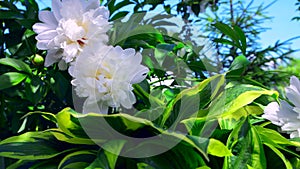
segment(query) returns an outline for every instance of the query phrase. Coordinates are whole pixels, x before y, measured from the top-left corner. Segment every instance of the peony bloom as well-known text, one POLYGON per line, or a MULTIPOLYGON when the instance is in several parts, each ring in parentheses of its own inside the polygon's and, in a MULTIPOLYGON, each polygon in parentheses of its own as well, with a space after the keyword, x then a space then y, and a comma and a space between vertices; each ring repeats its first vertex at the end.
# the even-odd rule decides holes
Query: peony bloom
POLYGON ((136 101, 135 95, 132 91, 133 89, 132 84, 138 83, 145 79, 148 70, 145 66, 141 65, 142 57, 140 53, 136 53, 134 49, 127 49, 123 50, 120 46, 115 47, 102 45, 97 48, 98 49, 93 48, 90 50, 86 49, 77 57, 76 62, 72 63, 69 69, 69 72, 74 78, 71 83, 75 88, 76 94, 80 97, 86 97, 83 107, 83 113, 94 112, 98 112, 106 115, 108 111, 108 107, 118 107, 122 106, 126 108, 131 108, 136 101))
POLYGON ((273 102, 267 105, 267 107, 265 108, 263 117, 269 120, 274 124, 280 126, 282 131, 287 133, 290 134, 290 138, 300 137, 300 87, 300 83, 299 79, 294 76, 293 75, 290 79, 290 86, 289 86, 285 88, 286 94, 286 95, 289 100, 293 105, 292 107, 289 103, 285 101, 281 101, 279 106, 278 102, 273 102))
POLYGON ((39 11, 39 20, 43 23, 37 23, 33 25, 33 30, 38 34, 36 38, 37 40, 37 48, 41 50, 47 50, 48 52, 45 61, 45 66, 47 67, 58 61, 60 69, 67 69, 67 63, 74 61, 78 54, 87 46, 92 43, 101 44, 108 42, 108 37, 106 34, 110 27, 108 20, 109 15, 109 11, 100 6, 99 0, 88 0, 90 1, 82 0, 52 0, 52 11, 39 11))

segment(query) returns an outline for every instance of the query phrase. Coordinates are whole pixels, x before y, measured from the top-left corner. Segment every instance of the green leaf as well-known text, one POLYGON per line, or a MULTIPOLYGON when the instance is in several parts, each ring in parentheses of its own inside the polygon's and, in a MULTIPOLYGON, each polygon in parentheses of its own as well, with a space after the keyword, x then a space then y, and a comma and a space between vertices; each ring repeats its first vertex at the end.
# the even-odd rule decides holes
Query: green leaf
POLYGON ((31 72, 32 72, 30 68, 27 64, 20 60, 11 58, 3 58, 1 59, 0 60, 0 64, 10 66, 16 69, 16 70, 25 72, 29 74, 31 74, 31 72))
POLYGON ((293 143, 281 135, 276 131, 271 129, 265 128, 259 126, 255 126, 255 127, 259 134, 263 142, 266 142, 273 145, 276 144, 286 145, 291 146, 296 146, 293 143))
MULTIPOLYGON (((93 113, 83 114, 78 114, 69 108, 66 108, 57 114, 58 127, 68 135, 64 137, 71 137, 79 139, 87 139, 89 138, 97 144, 101 144, 102 145, 109 140, 123 140, 128 137, 145 138, 140 144, 133 143, 126 139, 129 142, 124 145, 123 153, 139 156, 147 153, 152 153, 162 149, 169 150, 173 150, 174 146, 179 146, 177 152, 181 158, 185 155, 181 153, 182 149, 186 149, 187 153, 194 154, 194 159, 200 163, 204 163, 203 158, 207 158, 204 149, 206 146, 201 142, 199 138, 194 139, 178 133, 164 130, 156 127, 152 122, 145 119, 134 117, 127 114, 118 114, 106 115, 93 113), (150 137, 160 135, 157 138, 148 140, 146 138, 150 137), (161 148, 158 149, 152 149, 155 145, 161 148), (127 136, 125 138, 121 135, 127 136), (83 134, 85 132, 89 134, 83 134)), ((111 155, 108 160, 113 162, 115 157, 111 155)), ((114 149, 111 151, 118 151, 112 153, 118 154, 119 149, 114 149)))
POLYGON ((266 167, 266 159, 262 142, 260 138, 258 133, 257 132, 255 127, 251 126, 250 133, 252 138, 250 139, 252 140, 251 145, 252 150, 251 159, 251 167, 255 168, 256 169, 265 169, 266 167))
POLYGON ((224 165, 223 168, 235 168, 233 169, 246 168, 248 166, 252 167, 256 169, 265 169, 266 167, 266 160, 264 151, 263 146, 258 134, 255 129, 251 124, 249 124, 248 119, 246 119, 242 121, 234 128, 227 141, 227 146, 231 151, 234 155, 235 156, 225 157, 224 165))
POLYGON ((225 43, 229 44, 238 48, 242 51, 245 56, 246 52, 247 45, 246 41, 246 37, 242 29, 234 24, 233 28, 223 23, 219 22, 218 22, 213 25, 214 26, 224 34, 228 36, 232 41, 227 40, 217 39, 217 42, 225 43))
POLYGON ((198 118, 189 118, 181 121, 181 123, 183 123, 187 129, 187 131, 188 131, 190 135, 200 136, 201 130, 203 127, 206 121, 206 118, 200 117, 196 117, 198 118))
POLYGON ((155 169, 155 168, 149 165, 150 164, 142 163, 137 163, 137 169, 155 169))
POLYGON ((0 76, 0 90, 6 89, 14 86, 17 85, 23 81, 27 76, 26 74, 15 72, 7 72, 9 73, 5 73, 1 75, 0 76))
POLYGON ((289 140, 284 137, 277 132, 271 129, 260 127, 262 126, 257 126, 255 127, 258 132, 263 143, 266 143, 271 145, 277 148, 285 151, 290 153, 299 158, 300 158, 300 155, 296 154, 285 146, 289 146, 300 147, 300 144, 291 140, 289 140))
POLYGON ((231 156, 232 156, 232 154, 228 148, 220 141, 215 139, 209 139, 208 151, 208 155, 209 154, 220 157, 231 156))
POLYGON ((231 38, 234 42, 239 42, 239 38, 234 30, 229 26, 223 23, 219 22, 216 23, 212 26, 214 26, 218 29, 224 34, 231 38))
POLYGON ((211 169, 211 168, 207 166, 204 166, 196 168, 197 169, 211 169))
POLYGON ((33 111, 35 112, 30 112, 23 116, 22 119, 30 116, 33 115, 37 114, 40 115, 47 120, 51 121, 51 122, 55 123, 57 122, 56 117, 53 113, 44 112, 38 111, 33 111))
POLYGON ((244 55, 246 52, 247 45, 245 33, 243 31, 239 26, 235 25, 234 24, 233 28, 236 34, 238 35, 240 43, 241 43, 241 47, 242 47, 241 49, 244 55))
MULTIPOLYGON (((216 75, 212 77, 204 80, 200 83, 192 88, 186 89, 182 91, 168 104, 166 109, 164 112, 161 122, 160 123, 162 127, 170 116, 172 111, 173 110, 176 103, 184 97, 189 97, 194 96, 198 94, 204 90, 206 86, 211 85, 212 85, 214 89, 212 91, 214 92, 210 93, 210 98, 214 98, 217 94, 219 91, 219 90, 223 85, 225 81, 225 79, 223 75, 216 75)), ((195 112, 189 112, 192 113, 197 113, 195 112)), ((182 120, 184 119, 180 119, 180 121, 182 120)))
POLYGON ((98 156, 94 162, 87 167, 87 169, 101 168, 102 169, 115 169, 115 168, 119 153, 120 153, 123 147, 126 142, 125 140, 112 140, 102 145, 102 149, 99 151, 98 156))
MULTIPOLYGON (((7 167, 7 169, 19 169, 23 167, 24 168, 28 163, 28 161, 24 160, 19 160, 7 167)), ((3 165, 4 165, 4 163, 3 161, 3 165)), ((3 166, 3 168, 5 167, 3 166)), ((1 165, 0 166, 2 167, 1 165)))
MULTIPOLYGON (((210 118, 214 118, 218 117, 219 118, 219 122, 221 129, 229 129, 229 130, 233 128, 235 124, 241 117, 241 113, 237 110, 240 110, 250 104, 256 99, 263 95, 274 96, 278 97, 278 93, 275 91, 266 90, 262 88, 250 85, 237 84, 232 87, 227 88, 222 94, 220 98, 214 101, 213 105, 212 106, 209 111, 210 111, 208 117, 210 118), (233 120, 237 121, 235 122, 231 120, 233 120)), ((245 117, 251 113, 248 113, 243 116, 242 117, 245 117)))
MULTIPOLYGON (((50 129, 52 130, 48 130, 55 136, 56 139, 60 141, 65 142, 72 144, 77 144, 82 145, 80 144, 91 145, 95 145, 95 142, 92 140, 88 138, 84 138, 74 137, 70 136, 62 131, 63 130, 57 129, 50 129)), ((98 141, 99 143, 99 140, 98 141)))
POLYGON ((24 160, 31 160, 48 159, 54 157, 63 153, 67 151, 70 151, 71 149, 65 151, 66 145, 62 143, 55 139, 55 137, 49 132, 28 132, 18 136, 11 137, 0 142, 0 156, 24 160))
POLYGON ((229 72, 225 74, 227 75, 225 76, 239 76, 241 75, 246 71, 247 67, 250 63, 250 61, 243 55, 239 55, 241 56, 236 57, 233 62, 229 68, 229 72))
POLYGON ((47 89, 45 85, 44 84, 43 80, 38 76, 34 75, 34 76, 27 77, 25 81, 25 98, 34 104, 41 102, 41 100, 45 97, 47 93, 47 89))
POLYGON ((123 147, 126 142, 127 141, 121 140, 113 140, 106 143, 101 147, 104 149, 104 153, 107 160, 108 164, 110 168, 110 169, 114 169, 118 158, 118 156, 121 151, 123 147))
POLYGON ((119 12, 113 15, 110 20, 113 21, 115 20, 124 18, 129 12, 127 11, 122 11, 120 12, 119 12))
POLYGON ((217 38, 213 40, 214 42, 221 43, 227 45, 235 46, 235 43, 229 40, 225 39, 224 39, 217 38))
POLYGON ((280 152, 277 148, 270 144, 266 143, 263 143, 276 153, 279 158, 280 156, 280 159, 284 162, 286 169, 293 169, 292 165, 291 164, 289 160, 288 162, 288 160, 284 155, 284 154, 280 152))
POLYGON ((93 162, 96 157, 96 151, 82 150, 81 151, 77 151, 69 154, 62 159, 58 167, 58 169, 61 169, 84 168, 88 167, 91 162, 93 162))
POLYGON ((11 19, 24 18, 24 16, 19 12, 17 12, 9 10, 0 10, 0 19, 11 19))

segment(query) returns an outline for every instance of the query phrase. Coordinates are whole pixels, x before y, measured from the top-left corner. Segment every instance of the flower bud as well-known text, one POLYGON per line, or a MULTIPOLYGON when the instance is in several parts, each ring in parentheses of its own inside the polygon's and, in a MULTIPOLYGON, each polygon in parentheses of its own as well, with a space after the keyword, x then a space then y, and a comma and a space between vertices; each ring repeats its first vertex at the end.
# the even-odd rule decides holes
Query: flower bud
POLYGON ((44 58, 41 56, 37 54, 35 54, 32 59, 32 63, 37 66, 43 65, 44 61, 44 58))

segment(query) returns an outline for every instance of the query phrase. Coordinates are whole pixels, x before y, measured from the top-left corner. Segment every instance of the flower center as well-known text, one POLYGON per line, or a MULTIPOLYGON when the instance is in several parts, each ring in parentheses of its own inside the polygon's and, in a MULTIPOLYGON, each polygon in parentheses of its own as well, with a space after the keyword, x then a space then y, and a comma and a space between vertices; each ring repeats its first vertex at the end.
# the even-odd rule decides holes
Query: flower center
POLYGON ((86 43, 84 42, 88 39, 84 38, 80 38, 82 39, 77 40, 77 42, 82 48, 86 43))

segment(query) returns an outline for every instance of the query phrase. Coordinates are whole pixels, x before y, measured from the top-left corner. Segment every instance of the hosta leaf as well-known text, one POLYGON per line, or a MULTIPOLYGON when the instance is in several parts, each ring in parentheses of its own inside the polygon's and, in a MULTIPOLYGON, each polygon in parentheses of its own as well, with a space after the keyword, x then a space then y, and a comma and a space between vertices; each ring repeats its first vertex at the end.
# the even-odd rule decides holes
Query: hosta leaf
POLYGON ((150 164, 142 163, 138 163, 137 165, 137 169, 155 169, 155 168, 149 165, 150 164))
MULTIPOLYGON (((148 164, 149 164, 155 168, 160 168, 165 169, 172 168, 176 169, 189 168, 197 168, 197 167, 206 165, 205 162, 200 155, 199 152, 193 150, 194 148, 190 146, 190 145, 183 141, 178 144, 174 147, 164 153, 144 159, 141 160, 148 164)), ((166 143, 162 144, 162 142, 147 142, 144 144, 149 144, 149 147, 151 147, 154 149, 165 148, 166 143)), ((145 150, 142 145, 141 148, 138 144, 136 151, 137 150, 136 152, 145 151, 145 150)), ((202 139, 199 139, 199 144, 207 144, 205 140, 209 140, 205 138, 203 143, 200 143, 202 139)), ((170 144, 174 138, 170 137, 168 141, 169 141, 170 144)))
POLYGON ((77 112, 69 108, 66 108, 56 115, 57 123, 60 129, 66 134, 72 137, 82 138, 89 139, 85 132, 80 125, 80 123, 76 117, 77 112))
POLYGON ((46 159, 54 157, 65 152, 70 150, 66 150, 66 144, 63 143, 56 140, 54 136, 49 132, 29 132, 18 136, 11 137, 0 142, 0 156, 25 160, 31 160, 46 159))
POLYGON ((102 145, 102 149, 99 152, 97 157, 93 163, 88 166, 87 169, 101 168, 102 169, 115 169, 115 168, 119 153, 120 153, 123 147, 126 142, 125 140, 112 140, 102 145))
MULTIPOLYGON (((246 110, 252 110, 250 109, 242 109, 244 108, 251 103, 256 99, 263 95, 276 96, 277 98, 278 94, 276 91, 271 91, 261 88, 249 85, 236 85, 233 87, 231 87, 227 89, 223 93, 219 99, 215 100, 215 102, 210 109, 210 112, 208 116, 210 118, 214 118, 219 117, 219 122, 221 129, 232 129, 236 123, 241 117, 241 115, 239 111, 237 110, 247 111, 247 114, 243 113, 241 114, 245 114, 242 117, 245 117, 251 113, 246 110), (232 119, 234 119, 237 121, 234 123, 232 123, 232 119)), ((259 110, 257 109, 251 109, 255 112, 251 112, 254 114, 260 113, 255 111, 259 110)))
MULTIPOLYGON (((95 142, 89 138, 85 138, 73 137, 69 135, 68 135, 61 130, 59 129, 50 129, 52 130, 48 130, 55 136, 55 138, 58 140, 69 143, 74 144, 80 144, 91 145, 95 145, 95 142)), ((97 142, 101 142, 100 140, 97 140, 97 142)), ((103 143, 104 142, 107 140, 102 140, 103 143)))
POLYGON ((29 116, 37 114, 40 115, 47 120, 51 121, 51 122, 55 123, 57 122, 56 117, 53 113, 44 112, 38 111, 33 111, 35 112, 30 112, 23 116, 22 119, 25 118, 29 117, 29 116))
POLYGON ((252 167, 256 169, 265 169, 266 167, 266 160, 264 151, 262 143, 257 132, 254 127, 250 125, 247 119, 238 124, 233 130, 228 139, 227 144, 227 145, 231 151, 234 155, 235 156, 225 157, 224 165, 223 168, 235 168, 233 169, 246 168, 248 166, 252 167))
POLYGON ((263 143, 267 146, 280 157, 280 159, 284 162, 286 169, 293 169, 292 165, 291 164, 288 160, 284 155, 284 154, 280 152, 277 148, 270 144, 266 143, 263 143))
POLYGON ((300 145, 296 142, 289 140, 282 136, 277 132, 271 129, 265 128, 259 126, 255 126, 255 127, 258 132, 263 143, 264 144, 266 143, 273 146, 277 148, 285 151, 291 154, 292 154, 297 157, 300 158, 300 155, 296 153, 295 153, 286 147, 289 146, 300 147, 300 145))
POLYGON ((257 169, 262 169, 266 168, 266 160, 264 151, 262 142, 259 136, 259 135, 256 130, 255 127, 251 126, 250 133, 251 131, 251 141, 252 139, 251 146, 252 150, 251 161, 250 165, 254 168, 257 169))
POLYGON ((88 167, 90 163, 96 159, 96 151, 93 151, 84 150, 80 151, 77 151, 69 154, 62 159, 58 167, 58 169, 63 169, 80 168, 84 168, 88 167))
POLYGON ((259 134, 263 142, 269 143, 270 144, 274 144, 272 145, 277 144, 286 145, 295 146, 295 144, 294 144, 290 141, 281 135, 276 131, 271 129, 265 128, 259 126, 255 126, 255 127, 259 134))
MULTIPOLYGON (((166 109, 164 113, 161 121, 161 125, 165 124, 166 121, 170 116, 175 104, 184 97, 189 97, 197 95, 199 93, 204 90, 206 86, 211 85, 213 89, 212 91, 214 92, 210 93, 210 98, 214 98, 217 94, 222 85, 225 83, 225 79, 223 75, 217 75, 210 78, 203 80, 202 82, 195 86, 191 88, 181 91, 175 98, 175 99, 168 104, 166 109)), ((191 112, 189 113, 193 113, 195 112, 191 112)), ((192 103, 194 103, 193 101, 192 103)), ((182 118, 181 120, 183 120, 182 118)))
POLYGON ((204 166, 196 168, 197 169, 211 169, 211 168, 207 166, 204 166))
POLYGON ((186 119, 180 122, 184 124, 187 129, 187 130, 191 136, 192 135, 199 136, 201 132, 201 130, 203 127, 206 121, 206 118, 198 117, 200 118, 192 118, 186 119))
MULTIPOLYGON (((201 138, 193 139, 191 138, 179 133, 166 131, 162 129, 155 127, 153 123, 145 119, 134 117, 127 114, 119 114, 107 115, 91 113, 85 114, 77 114, 72 109, 67 108, 57 114, 57 119, 62 131, 66 131, 67 136, 58 133, 60 139, 74 138, 87 139, 87 135, 83 136, 81 132, 87 132, 93 142, 103 145, 104 142, 110 140, 123 140, 127 141, 122 151, 127 156, 143 157, 143 155, 152 154, 166 149, 166 156, 172 158, 174 151, 179 154, 177 159, 183 161, 182 167, 193 161, 188 158, 182 160, 185 153, 193 155, 194 164, 188 164, 195 166, 198 164, 205 164, 203 158, 208 159, 204 149, 208 146, 205 142, 199 140, 201 138), (142 138, 140 142, 134 142, 126 137, 142 138), (148 137, 152 137, 154 136, 158 136, 153 139, 146 140, 148 137), (80 131, 80 132, 75 132, 75 130, 80 131)), ((109 161, 114 161, 115 156, 109 156, 108 162, 109 161)), ((113 150, 114 153, 118 154, 119 150, 113 150)), ((117 148, 116 146, 112 146, 113 148, 117 148)), ((108 157, 107 153, 105 157, 108 157)))
POLYGON ((228 149, 221 141, 214 139, 209 139, 208 150, 208 154, 209 154, 220 157, 228 156, 232 156, 232 153, 228 149))

